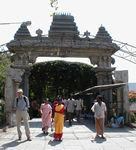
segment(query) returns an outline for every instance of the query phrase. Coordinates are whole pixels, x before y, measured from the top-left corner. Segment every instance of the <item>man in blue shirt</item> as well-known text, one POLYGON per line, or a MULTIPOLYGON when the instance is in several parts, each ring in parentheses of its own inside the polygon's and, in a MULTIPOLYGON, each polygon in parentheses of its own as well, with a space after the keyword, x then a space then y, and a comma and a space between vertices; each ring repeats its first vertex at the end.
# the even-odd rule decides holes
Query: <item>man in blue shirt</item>
POLYGON ((23 95, 23 91, 22 89, 18 89, 17 94, 17 96, 14 102, 14 110, 16 110, 16 114, 17 126, 17 130, 19 139, 20 141, 22 137, 22 133, 20 127, 21 129, 21 121, 23 120, 25 128, 25 132, 27 137, 27 140, 31 141, 32 140, 30 136, 30 132, 28 120, 29 119, 29 115, 27 111, 28 111, 29 107, 30 107, 28 98, 27 97, 23 95))

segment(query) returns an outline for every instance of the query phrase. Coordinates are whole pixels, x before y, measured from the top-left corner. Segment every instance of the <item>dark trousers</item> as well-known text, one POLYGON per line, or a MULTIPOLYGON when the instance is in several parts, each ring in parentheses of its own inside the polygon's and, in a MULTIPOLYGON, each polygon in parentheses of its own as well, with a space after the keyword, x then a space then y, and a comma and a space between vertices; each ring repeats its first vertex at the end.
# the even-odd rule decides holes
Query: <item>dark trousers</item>
POLYGON ((80 120, 80 116, 81 110, 76 110, 76 115, 78 123, 80 120))
POLYGON ((68 111, 68 116, 69 124, 71 125, 73 118, 73 113, 69 112, 68 111))

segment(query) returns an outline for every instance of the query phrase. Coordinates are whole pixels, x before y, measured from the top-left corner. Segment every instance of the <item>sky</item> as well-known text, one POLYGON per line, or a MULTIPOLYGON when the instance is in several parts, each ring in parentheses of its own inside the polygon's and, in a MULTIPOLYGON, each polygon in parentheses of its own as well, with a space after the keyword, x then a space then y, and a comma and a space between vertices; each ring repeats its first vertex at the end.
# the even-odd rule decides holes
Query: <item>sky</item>
MULTIPOLYGON (((136 46, 136 23, 135 18, 136 10, 135 8, 136 4, 136 0, 58 0, 58 8, 57 12, 66 13, 70 13, 74 18, 80 34, 83 34, 87 29, 91 34, 95 36, 100 26, 103 25, 106 29, 112 38, 112 39, 116 40, 136 46)), ((33 22, 28 28, 32 36, 36 36, 36 30, 40 28, 43 32, 43 35, 47 35, 52 21, 51 14, 55 11, 50 6, 50 0, 1 0, 0 17, 0 23, 9 23, 29 21, 33 22)), ((128 74, 129 78, 128 82, 136 82, 136 65, 120 58, 113 56, 115 59, 115 63, 112 67, 116 67, 116 70, 128 70, 128 74)), ((0 25, 0 45, 7 43, 14 39, 14 35, 20 26, 20 24, 11 24, 7 25, 0 25)), ((85 63, 90 64, 89 59, 70 58, 62 59, 64 58, 56 58, 61 60, 74 61, 84 62, 85 63)), ((37 58, 37 62, 42 61, 54 60, 55 58, 37 58)))

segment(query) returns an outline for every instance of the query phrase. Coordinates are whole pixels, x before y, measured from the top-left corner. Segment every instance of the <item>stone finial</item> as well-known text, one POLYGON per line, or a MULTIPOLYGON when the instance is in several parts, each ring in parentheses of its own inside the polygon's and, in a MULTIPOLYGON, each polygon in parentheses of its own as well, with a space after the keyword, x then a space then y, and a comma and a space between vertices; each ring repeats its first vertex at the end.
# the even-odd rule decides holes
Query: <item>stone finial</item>
POLYGON ((84 36, 87 38, 89 38, 90 34, 90 32, 88 32, 88 29, 85 33, 84 31, 84 36))
POLYGON ((37 29, 39 30, 36 30, 36 33, 39 38, 42 34, 43 32, 41 29, 37 29))
POLYGON ((30 26, 30 21, 28 22, 23 22, 18 30, 14 36, 14 39, 26 39, 31 37, 30 33, 27 27, 29 24, 30 26))
POLYGON ((98 31, 95 38, 96 41, 108 42, 111 43, 112 41, 112 39, 108 32, 105 30, 105 27, 103 27, 102 24, 98 31))
POLYGON ((25 21, 27 22, 23 22, 22 24, 28 26, 32 25, 31 24, 31 21, 25 21))

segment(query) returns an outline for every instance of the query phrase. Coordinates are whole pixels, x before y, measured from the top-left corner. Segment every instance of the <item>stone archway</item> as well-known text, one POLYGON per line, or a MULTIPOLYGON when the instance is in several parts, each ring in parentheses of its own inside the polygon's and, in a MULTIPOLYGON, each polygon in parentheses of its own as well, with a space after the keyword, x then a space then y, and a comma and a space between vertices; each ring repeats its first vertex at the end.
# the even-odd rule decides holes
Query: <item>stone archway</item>
MULTIPOLYGON (((16 74, 15 82, 14 81, 14 75, 11 75, 9 79, 8 78, 9 74, 7 72, 7 78, 6 85, 11 84, 12 89, 6 86, 5 93, 5 97, 7 105, 6 106, 6 110, 5 108, 7 114, 12 114, 12 105, 9 105, 8 106, 9 101, 12 104, 12 100, 16 97, 16 90, 20 85, 22 79, 24 82, 23 87, 26 96, 28 94, 29 86, 28 81, 30 66, 31 63, 35 63, 37 57, 43 56, 44 57, 70 57, 89 58, 91 63, 97 66, 95 69, 97 80, 97 85, 112 84, 112 72, 116 69, 111 67, 115 60, 111 56, 120 48, 116 44, 112 42, 112 38, 102 25, 94 38, 89 38, 89 33, 88 31, 84 33, 84 37, 80 37, 80 35, 73 16, 63 14, 59 14, 54 17, 47 37, 42 36, 42 32, 40 29, 36 31, 37 36, 33 37, 31 36, 26 24, 24 23, 22 24, 16 33, 13 40, 8 43, 7 46, 10 52, 13 53, 12 59, 15 64, 9 69, 16 74), (10 95, 8 98, 6 93, 10 90, 10 95), (21 79, 18 81, 16 81, 17 78, 21 79), (16 72, 21 72, 17 74, 16 72), (22 78, 23 75, 23 79, 22 78)), ((112 91, 110 91, 103 93, 107 100, 108 106, 111 110, 112 91)), ((12 118, 12 115, 8 117, 8 118, 12 118)), ((9 123, 12 121, 8 121, 9 123)), ((11 120, 13 119, 8 119, 11 120)))

